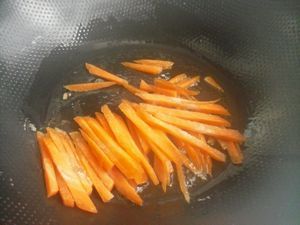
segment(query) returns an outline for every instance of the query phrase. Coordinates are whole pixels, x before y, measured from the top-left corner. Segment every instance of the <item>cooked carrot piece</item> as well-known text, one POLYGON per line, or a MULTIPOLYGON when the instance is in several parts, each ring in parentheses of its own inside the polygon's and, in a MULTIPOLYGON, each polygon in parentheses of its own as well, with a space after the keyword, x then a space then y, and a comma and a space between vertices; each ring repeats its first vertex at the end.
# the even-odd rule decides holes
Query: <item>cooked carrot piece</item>
POLYGON ((133 94, 142 93, 147 93, 145 91, 135 87, 133 85, 127 84, 123 84, 122 86, 126 89, 133 94))
POLYGON ((64 205, 68 207, 74 207, 75 203, 71 193, 66 183, 61 176, 57 170, 55 170, 56 178, 57 176, 57 181, 59 189, 59 193, 63 202, 64 205))
POLYGON ((213 87, 221 92, 224 92, 224 89, 210 76, 206 76, 204 79, 205 83, 206 82, 213 87))
POLYGON ((243 162, 243 155, 239 147, 239 145, 233 142, 228 141, 218 140, 218 141, 222 147, 226 149, 229 155, 232 162, 232 163, 237 164, 242 164, 243 162))
POLYGON ((196 167, 198 169, 199 169, 203 171, 202 164, 201 160, 198 153, 196 151, 193 146, 187 144, 185 145, 185 149, 187 153, 187 154, 193 163, 196 167))
POLYGON ((180 87, 175 84, 169 82, 169 81, 161 79, 155 79, 154 82, 155 85, 159 87, 169 89, 174 90, 179 94, 183 95, 184 96, 195 96, 199 94, 199 91, 194 91, 183 88, 180 87))
POLYGON ((178 86, 182 88, 188 88, 196 85, 200 80, 200 76, 195 76, 191 78, 188 78, 177 83, 175 84, 178 86))
POLYGON ((190 202, 190 197, 187 187, 185 179, 186 179, 184 174, 183 169, 181 165, 176 165, 176 170, 178 178, 179 185, 182 193, 183 193, 185 199, 189 204, 190 202))
POLYGON ((122 62, 121 64, 126 67, 137 71, 153 75, 157 75, 161 73, 163 69, 161 66, 151 65, 142 64, 127 62, 122 62))
POLYGON ((200 149, 208 154, 214 159, 218 161, 224 162, 226 157, 223 153, 212 147, 208 145, 201 140, 191 135, 185 131, 173 125, 169 124, 154 117, 150 114, 144 112, 145 117, 143 118, 149 123, 163 130, 167 133, 184 141, 192 145, 200 148, 200 149))
POLYGON ((132 158, 142 165, 145 170, 148 174, 154 184, 156 185, 159 183, 155 173, 153 169, 147 160, 137 147, 129 132, 127 127, 125 123, 122 119, 121 117, 118 117, 113 114, 107 105, 101 106, 101 110, 109 124, 118 142, 127 152, 132 158))
POLYGON ((246 138, 236 130, 224 128, 219 127, 205 124, 188 120, 187 120, 172 116, 161 113, 156 113, 154 116, 161 120, 165 122, 176 126, 182 129, 198 133, 200 133, 214 137, 224 140, 228 140, 236 142, 243 142, 246 138))
POLYGON ((157 104, 160 105, 170 107, 177 107, 182 108, 186 110, 190 110, 202 112, 207 113, 217 114, 224 115, 230 115, 227 109, 226 110, 223 106, 216 104, 213 103, 219 100, 207 101, 201 101, 189 100, 180 98, 161 95, 157 94, 141 93, 137 93, 136 95, 144 100, 144 101, 157 104))
POLYGON ((58 171, 67 185, 78 208, 92 213, 96 213, 97 211, 96 207, 95 206, 84 188, 81 183, 77 176, 73 171, 71 167, 71 166, 66 159, 67 157, 65 152, 61 151, 59 151, 54 143, 50 137, 46 136, 43 139, 43 140, 45 144, 58 171))
POLYGON ((94 83, 86 83, 74 84, 66 85, 63 87, 70 91, 79 92, 85 92, 90 91, 97 90, 112 86, 116 84, 115 82, 98 82, 94 83))
POLYGON ((165 163, 163 162, 155 155, 154 157, 153 166, 156 173, 160 182, 161 182, 162 188, 164 192, 166 192, 168 183, 168 176, 169 176, 167 168, 165 163))
POLYGON ((147 83, 143 80, 141 80, 140 85, 140 89, 144 90, 144 91, 156 93, 169 96, 175 96, 175 97, 177 96, 177 92, 174 90, 167 89, 159 87, 152 85, 151 85, 147 83))
POLYGON ((135 161, 129 156, 127 152, 122 149, 114 140, 112 137, 110 137, 97 121, 96 119, 89 117, 85 117, 84 119, 101 140, 102 140, 104 145, 107 146, 106 151, 107 149, 107 154, 109 154, 110 158, 114 163, 126 177, 130 179, 135 179, 138 183, 142 178, 143 180, 142 174, 139 172, 142 170, 140 165, 135 163, 135 161))
POLYGON ((88 174, 95 188, 103 202, 108 202, 114 197, 112 193, 108 190, 104 184, 99 178, 93 169, 88 161, 81 152, 78 149, 76 150, 81 162, 84 166, 84 167, 88 174))
POLYGON ((181 81, 186 79, 187 77, 187 75, 183 73, 181 74, 179 74, 175 76, 168 80, 169 82, 175 84, 181 81))
POLYGON ((85 66, 89 73, 96 76, 100 77, 107 80, 115 82, 119 84, 127 84, 128 82, 128 81, 115 75, 104 70, 99 67, 97 67, 91 64, 85 63, 85 66))
POLYGON ((110 172, 110 174, 113 179, 115 183, 115 186, 118 192, 121 194, 126 198, 132 202, 142 207, 143 201, 136 191, 134 187, 131 186, 131 185, 118 169, 114 167, 110 172))
POLYGON ((79 132, 72 132, 68 135, 70 135, 75 145, 77 150, 81 152, 88 161, 96 173, 103 183, 108 189, 110 191, 112 190, 114 183, 112 179, 105 170, 101 167, 97 161, 97 160, 91 151, 92 151, 79 132))
POLYGON ((59 189, 58 188, 57 179, 55 173, 55 169, 51 158, 45 145, 43 141, 44 134, 38 131, 36 134, 37 139, 42 160, 42 165, 44 174, 44 178, 47 192, 47 196, 48 198, 56 194, 58 194, 57 193, 59 189))
POLYGON ((171 69, 174 64, 174 62, 170 61, 161 60, 147 59, 141 59, 139 60, 134 60, 134 62, 140 64, 153 65, 162 67, 164 69, 171 69))
POLYGON ((81 165, 79 157, 76 153, 76 150, 72 141, 66 132, 56 128, 57 133, 59 133, 65 149, 68 156, 74 172, 78 175, 80 181, 87 192, 89 194, 93 193, 92 192, 92 183, 85 170, 83 166, 81 165))
POLYGON ((152 104, 140 103, 140 105, 143 109, 152 114, 159 112, 172 116, 177 117, 184 119, 201 122, 213 125, 220 126, 228 127, 231 125, 230 122, 219 116, 215 115, 205 114, 207 113, 195 112, 186 110, 176 109, 159 106, 153 105, 152 104))
POLYGON ((111 159, 107 156, 106 149, 107 148, 103 143, 97 136, 94 131, 90 128, 86 121, 81 117, 76 117, 74 118, 75 122, 84 130, 81 133, 83 137, 93 151, 93 153, 97 158, 99 162, 100 166, 107 170, 110 170, 114 165, 114 164, 111 159))
POLYGON ((111 137, 115 138, 115 137, 108 123, 103 114, 102 114, 98 112, 95 113, 96 118, 99 122, 101 125, 105 130, 111 137))
POLYGON ((146 142, 146 138, 144 134, 139 131, 137 127, 134 126, 134 129, 138 138, 140 144, 144 154, 147 155, 148 155, 149 151, 150 151, 150 147, 147 141, 146 142))
POLYGON ((139 150, 145 154, 146 155, 148 153, 148 149, 147 148, 147 152, 146 154, 145 153, 145 152, 139 139, 141 137, 138 137, 138 131, 136 131, 137 128, 135 126, 127 117, 125 118, 128 129, 133 139, 134 139, 135 143, 139 149, 139 150))
POLYGON ((207 172, 211 177, 212 175, 212 161, 211 157, 207 154, 205 154, 204 157, 206 161, 207 168, 207 172))

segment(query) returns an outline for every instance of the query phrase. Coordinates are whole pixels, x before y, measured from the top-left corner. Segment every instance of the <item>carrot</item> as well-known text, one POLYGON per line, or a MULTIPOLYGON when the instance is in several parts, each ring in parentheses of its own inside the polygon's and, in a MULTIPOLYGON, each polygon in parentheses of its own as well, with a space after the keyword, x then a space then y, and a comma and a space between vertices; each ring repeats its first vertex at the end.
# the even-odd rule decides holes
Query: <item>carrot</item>
POLYGON ((141 152, 145 153, 141 143, 139 139, 141 137, 138 137, 138 131, 136 131, 136 128, 132 122, 126 117, 127 118, 125 118, 128 129, 131 135, 135 142, 135 143, 141 152))
POLYGON ((204 79, 204 81, 210 85, 214 88, 221 92, 224 92, 224 89, 210 76, 206 76, 204 79))
POLYGON ((200 80, 200 76, 195 76, 192 78, 188 78, 177 83, 175 84, 178 86, 182 88, 187 88, 197 85, 197 84, 200 80))
POLYGON ((185 145, 185 149, 187 153, 187 154, 193 163, 196 167, 196 168, 201 170, 202 171, 203 171, 202 164, 201 160, 198 153, 196 151, 193 146, 187 144, 185 145))
POLYGON ((135 87, 133 85, 127 84, 126 84, 121 85, 127 90, 133 94, 142 93, 147 93, 145 91, 135 87))
POLYGON ((230 115, 228 111, 222 106, 214 103, 219 100, 207 101, 198 101, 179 98, 175 97, 171 97, 157 94, 139 93, 135 94, 144 100, 144 101, 157 104, 162 106, 183 108, 186 110, 190 110, 197 111, 205 113, 219 114, 222 115, 230 115))
POLYGON ((175 84, 181 81, 186 79, 187 77, 187 75, 183 73, 181 74, 179 74, 175 76, 168 80, 169 82, 175 84))
POLYGON ((66 132, 56 128, 57 133, 59 133, 61 137, 61 139, 64 145, 66 151, 69 157, 69 159, 73 169, 78 176, 80 181, 87 192, 89 194, 93 193, 92 192, 92 183, 90 179, 86 173, 85 169, 84 169, 83 165, 81 165, 79 157, 76 152, 76 150, 72 141, 66 132))
POLYGON ((96 76, 100 77, 107 80, 115 82, 119 84, 127 84, 128 82, 128 81, 115 75, 104 70, 99 67, 97 67, 91 64, 87 63, 85 63, 85 66, 89 73, 96 76))
POLYGON ((224 128, 222 128, 215 126, 205 124, 188 120, 187 120, 172 116, 161 113, 155 113, 155 117, 165 122, 176 126, 182 129, 198 133, 200 133, 214 137, 224 140, 227 140, 237 142, 243 142, 246 138, 236 130, 224 128))
POLYGON ((154 105, 150 104, 140 103, 140 105, 143 109, 152 114, 159 112, 172 116, 177 117, 184 119, 201 122, 213 125, 220 126, 228 127, 231 125, 230 122, 217 115, 212 115, 204 113, 196 112, 185 110, 176 109, 159 106, 154 105))
POLYGON ((121 64, 126 67, 137 71, 146 73, 152 75, 157 75, 161 73, 163 69, 161 66, 151 65, 144 64, 140 64, 128 62, 122 62, 121 64))
POLYGON ((155 85, 162 88, 174 90, 179 94, 183 95, 184 96, 195 96, 199 94, 199 91, 194 91, 183 88, 180 87, 175 84, 169 82, 169 81, 161 79, 155 79, 154 82, 155 85))
POLYGON ((79 132, 72 132, 68 135, 70 135, 72 139, 74 144, 76 147, 77 151, 80 151, 82 154, 88 161, 96 173, 98 177, 102 180, 103 184, 106 186, 109 191, 111 191, 114 185, 114 183, 112 179, 108 174, 99 164, 91 151, 92 151, 89 147, 88 145, 80 134, 79 132))
POLYGON ((41 155, 42 161, 43 170, 44 174, 44 178, 47 192, 47 196, 48 198, 58 193, 58 188, 57 179, 55 173, 55 169, 52 160, 44 143, 42 139, 43 139, 44 135, 43 133, 38 131, 36 134, 37 139, 41 155))
POLYGON ((140 144, 144 154, 147 155, 148 155, 149 151, 150 151, 150 147, 147 141, 146 140, 145 134, 144 136, 143 133, 140 132, 138 128, 133 125, 134 127, 135 132, 138 138, 140 144))
POLYGON ((75 117, 74 119, 77 124, 83 129, 81 133, 83 137, 90 147, 93 152, 93 153, 97 158, 99 162, 100 166, 107 170, 110 170, 114 165, 114 164, 111 159, 107 156, 106 149, 107 148, 103 143, 97 136, 94 131, 93 131, 85 120, 81 117, 75 117))
POLYGON ((204 155, 204 159, 206 162, 207 168, 207 172, 211 177, 212 175, 212 167, 213 163, 212 165, 212 160, 210 156, 206 154, 204 155))
POLYGON ((79 92, 85 92, 90 91, 97 90, 112 86, 116 84, 115 82, 98 82, 94 83, 84 83, 76 84, 66 85, 63 87, 70 91, 79 92))
POLYGON ((186 201, 186 202, 190 203, 190 197, 187 187, 185 179, 186 179, 184 174, 183 169, 181 165, 176 165, 176 168, 178 179, 179 184, 181 191, 183 194, 186 201))
POLYGON ((243 155, 239 147, 239 145, 233 142, 228 141, 218 140, 218 141, 222 147, 226 149, 229 155, 232 162, 232 163, 237 164, 242 164, 243 162, 243 155))
POLYGON ((96 119, 89 117, 85 117, 84 119, 101 140, 106 147, 107 145, 106 154, 109 154, 110 158, 114 163, 126 177, 130 179, 130 178, 134 179, 139 183, 140 179, 144 179, 142 177, 142 173, 140 172, 142 169, 140 165, 135 163, 135 161, 129 156, 127 152, 122 149, 114 140, 112 137, 110 137, 97 121, 96 119))
POLYGON ((163 130, 167 133, 184 141, 192 145, 200 148, 200 149, 208 154, 214 159, 218 161, 224 162, 226 157, 223 153, 212 147, 208 145, 201 140, 191 135, 185 131, 173 125, 169 124, 154 117, 150 114, 144 112, 145 117, 143 118, 149 123, 163 130))
POLYGON ((63 202, 64 205, 68 207, 74 207, 75 203, 71 193, 66 183, 61 176, 57 170, 55 170, 55 172, 59 189, 59 193, 63 202))
POLYGON ((132 202, 142 207, 143 201, 136 191, 118 169, 114 167, 110 172, 110 174, 113 179, 115 183, 115 186, 118 192, 120 193, 126 198, 132 202))
POLYGON ((174 62, 170 61, 161 60, 145 59, 141 59, 139 60, 134 60, 135 63, 149 65, 153 65, 162 67, 164 69, 171 69, 174 64, 174 62))
POLYGON ((130 134, 128 129, 125 123, 121 117, 118 117, 113 114, 107 105, 101 106, 101 110, 109 124, 118 142, 127 152, 132 158, 142 165, 145 170, 148 174, 154 184, 156 185, 159 183, 155 173, 153 169, 145 157, 140 151, 134 141, 130 134))
POLYGON ((168 183, 168 176, 170 176, 167 169, 166 164, 163 162, 155 155, 154 158, 153 166, 156 173, 160 182, 161 182, 162 188, 164 192, 166 192, 168 183))
POLYGON ((66 153, 62 151, 59 151, 54 143, 50 137, 46 136, 43 139, 43 140, 49 151, 51 157, 59 173, 60 174, 67 185, 78 208, 92 213, 96 213, 97 209, 96 208, 77 176, 72 170, 71 165, 67 162, 66 157, 67 159, 66 153))
POLYGON ((177 92, 173 90, 162 88, 152 85, 148 84, 143 80, 141 80, 140 85, 140 89, 144 90, 144 91, 156 93, 169 96, 175 96, 175 97, 177 96, 177 92))
POLYGON ((138 186, 136 182, 132 179, 129 179, 128 182, 136 191, 137 186, 138 186))
POLYGON ((96 112, 95 114, 96 118, 99 122, 101 125, 105 130, 111 137, 115 138, 115 137, 107 121, 102 113, 96 112))
POLYGON ((93 169, 88 161, 78 149, 77 152, 77 153, 81 161, 91 180, 95 188, 103 202, 109 202, 114 196, 106 187, 102 181, 99 178, 93 169))

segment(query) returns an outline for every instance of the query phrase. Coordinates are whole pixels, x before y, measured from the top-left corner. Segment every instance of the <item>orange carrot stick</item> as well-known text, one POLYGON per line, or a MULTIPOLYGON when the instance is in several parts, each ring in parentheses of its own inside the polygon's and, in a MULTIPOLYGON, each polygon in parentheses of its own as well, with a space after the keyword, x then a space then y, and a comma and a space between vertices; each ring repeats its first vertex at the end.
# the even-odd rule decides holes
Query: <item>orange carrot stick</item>
POLYGON ((156 93, 169 96, 175 96, 175 97, 177 96, 177 92, 173 90, 162 88, 152 85, 151 85, 147 83, 143 80, 141 80, 140 85, 140 89, 144 90, 144 91, 156 93))
POLYGON ((216 115, 212 115, 204 113, 196 112, 185 110, 176 109, 159 106, 154 105, 150 104, 141 103, 140 105, 143 109, 152 114, 159 112, 172 116, 177 117, 184 119, 201 122, 213 125, 220 126, 228 127, 231 125, 230 122, 221 117, 216 115))
POLYGON ((118 169, 114 167, 110 172, 110 174, 113 179, 115 183, 115 186, 118 192, 120 193, 126 198, 132 202, 142 207, 143 201, 136 191, 118 169))
POLYGON ((105 130, 111 137, 115 138, 115 137, 108 123, 103 114, 102 114, 98 112, 96 112, 95 115, 96 115, 96 119, 98 120, 101 125, 105 130))
POLYGON ((105 88, 112 86, 116 84, 115 82, 98 82, 94 83, 86 83, 74 84, 66 85, 63 87, 70 91, 79 92, 85 92, 90 91, 97 90, 105 88))
POLYGON ((224 140, 228 140, 236 142, 243 142, 246 138, 236 130, 224 128, 222 128, 215 126, 205 124, 188 120, 187 120, 172 116, 161 113, 156 113, 155 116, 156 117, 161 120, 165 122, 176 126, 182 129, 198 133, 200 133, 214 137, 224 140))
POLYGON ((111 191, 113 187, 114 183, 112 179, 104 169, 100 166, 88 145, 80 134, 79 132, 71 132, 70 135, 78 152, 79 150, 88 161, 96 173, 98 177, 102 180, 103 184, 107 187, 109 191, 111 191))
POLYGON ((157 75, 161 73, 163 69, 161 66, 152 65, 140 64, 128 62, 122 62, 121 64, 126 67, 140 72, 146 73, 152 75, 157 75))
POLYGON ((55 173, 55 169, 51 158, 45 145, 44 144, 43 140, 44 134, 38 131, 36 134, 37 140, 38 142, 42 160, 43 171, 44 173, 44 178, 47 192, 47 196, 48 198, 56 194, 58 194, 57 193, 59 189, 58 188, 57 179, 55 173))
POLYGON ((101 110, 109 124, 109 125, 113 132, 118 142, 127 152, 132 158, 142 165, 154 184, 156 185, 159 183, 155 173, 153 169, 147 160, 144 156, 139 150, 131 136, 127 127, 125 123, 122 119, 121 117, 116 117, 111 111, 107 105, 101 106, 101 110))
POLYGON ((66 183, 61 176, 57 170, 55 170, 56 178, 57 176, 57 181, 59 189, 59 193, 63 202, 64 205, 68 207, 74 207, 75 203, 71 193, 66 183))
POLYGON ((50 137, 46 136, 43 139, 43 140, 49 151, 51 157, 58 171, 67 185, 78 208, 92 213, 96 213, 97 209, 96 208, 77 176, 72 170, 71 165, 67 162, 66 157, 67 159, 66 153, 62 151, 59 151, 56 146, 53 142, 50 137))
POLYGON ((83 137, 93 151, 93 153, 97 158, 101 167, 102 167, 106 170, 110 170, 114 165, 114 164, 105 151, 107 147, 103 144, 103 143, 89 126, 85 120, 81 117, 75 117, 74 119, 76 122, 83 130, 81 133, 83 137))
POLYGON ((191 135, 185 131, 173 125, 169 124, 154 117, 150 114, 144 112, 144 118, 146 121, 154 126, 158 127, 163 130, 167 133, 184 141, 192 145, 200 148, 200 149, 208 154, 214 159, 218 161, 224 162, 226 157, 223 153, 212 147, 208 145, 201 140, 191 135))
POLYGON ((160 182, 161 182, 162 188, 164 192, 166 192, 168 183, 168 176, 169 176, 167 168, 165 163, 163 162, 155 155, 154 158, 153 166, 156 173, 160 182))
POLYGON ((193 163, 196 167, 198 169, 199 169, 203 171, 202 164, 201 160, 198 153, 196 151, 193 146, 187 144, 185 145, 185 149, 187 153, 187 154, 193 163))
POLYGON ((121 85, 127 90, 133 94, 142 93, 147 93, 145 91, 135 87, 133 85, 127 84, 126 84, 121 85))
POLYGON ((170 107, 176 107, 183 108, 186 110, 190 110, 197 111, 205 113, 219 114, 222 115, 230 115, 228 111, 222 106, 214 103, 219 100, 207 101, 200 101, 190 100, 179 98, 155 94, 141 93, 137 93, 136 95, 144 100, 144 101, 157 104, 160 105, 170 107))
POLYGON ((190 203, 190 197, 187 187, 185 179, 185 177, 182 166, 180 165, 176 165, 176 168, 178 179, 179 184, 181 191, 183 194, 186 201, 186 202, 190 203))
POLYGON ((197 84, 200 80, 200 76, 194 76, 193 78, 189 78, 181 81, 175 84, 178 86, 182 88, 187 88, 197 85, 197 84))
POLYGON ((136 128, 132 122, 126 117, 127 118, 125 118, 128 129, 131 135, 134 140, 136 145, 137 145, 141 152, 145 153, 143 149, 143 148, 138 136, 138 131, 137 133, 136 128))
POLYGON ((85 63, 85 66, 89 73, 96 76, 100 77, 107 80, 115 82, 119 84, 127 84, 128 82, 128 81, 115 75, 104 70, 91 64, 85 63))
POLYGON ((199 91, 194 91, 183 88, 180 87, 174 84, 169 82, 169 81, 161 79, 155 79, 154 82, 155 85, 159 87, 169 89, 174 90, 179 94, 183 95, 184 96, 195 96, 199 94, 199 91))
POLYGON ((224 89, 210 76, 206 76, 204 79, 205 83, 206 82, 214 88, 221 92, 224 92, 224 89))
POLYGON ((232 162, 232 163, 237 164, 242 164, 243 162, 243 158, 244 158, 242 153, 238 145, 238 144, 228 141, 218 140, 218 141, 222 147, 226 149, 229 155, 232 162))
POLYGON ((148 156, 149 150, 150 152, 150 147, 147 141, 146 140, 145 134, 144 136, 135 125, 134 128, 135 131, 141 146, 141 148, 146 156, 147 154, 148 156))
POLYGON ((169 82, 175 84, 181 81, 186 79, 187 77, 187 75, 183 73, 181 74, 179 74, 175 76, 168 80, 169 82))
POLYGON ((170 61, 161 60, 145 59, 141 59, 139 60, 134 60, 134 62, 140 64, 153 65, 162 67, 164 69, 171 69, 174 64, 174 62, 170 61))

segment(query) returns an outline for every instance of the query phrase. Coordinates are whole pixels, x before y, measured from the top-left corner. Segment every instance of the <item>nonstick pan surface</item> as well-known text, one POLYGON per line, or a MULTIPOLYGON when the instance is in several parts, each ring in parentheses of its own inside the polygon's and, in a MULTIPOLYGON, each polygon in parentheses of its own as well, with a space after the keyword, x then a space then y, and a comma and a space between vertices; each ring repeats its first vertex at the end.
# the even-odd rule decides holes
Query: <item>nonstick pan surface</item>
MULTIPOLYGON (((140 224, 178 225, 219 224, 299 224, 300 194, 300 137, 300 107, 299 30, 300 4, 295 1, 137 1, 66 1, 1 1, 0 6, 0 190, 0 225, 62 224, 66 225, 119 224, 127 225, 140 224), (211 73, 218 77, 229 91, 226 97, 237 118, 236 126, 245 132, 248 139, 243 148, 246 156, 245 164, 240 167, 229 165, 216 173, 214 178, 203 184, 192 187, 192 202, 188 206, 183 200, 176 187, 166 195, 157 190, 150 190, 142 194, 146 203, 141 209, 117 197, 112 203, 104 204, 95 200, 99 213, 94 216, 75 209, 64 208, 58 197, 46 199, 39 154, 34 135, 34 126, 42 128, 49 123, 56 124, 59 119, 67 120, 69 114, 88 114, 107 99, 113 104, 124 95, 116 90, 100 95, 93 93, 80 98, 73 96, 65 102, 61 101, 61 85, 65 82, 80 79, 80 74, 85 74, 82 63, 89 61, 122 72, 120 68, 111 66, 122 60, 141 56, 170 58, 189 65, 188 69, 196 73, 211 73), (82 100, 90 105, 81 106, 82 100)), ((72 124, 65 123, 68 129, 72 128, 72 124)), ((129 74, 123 73, 130 79, 129 74)))

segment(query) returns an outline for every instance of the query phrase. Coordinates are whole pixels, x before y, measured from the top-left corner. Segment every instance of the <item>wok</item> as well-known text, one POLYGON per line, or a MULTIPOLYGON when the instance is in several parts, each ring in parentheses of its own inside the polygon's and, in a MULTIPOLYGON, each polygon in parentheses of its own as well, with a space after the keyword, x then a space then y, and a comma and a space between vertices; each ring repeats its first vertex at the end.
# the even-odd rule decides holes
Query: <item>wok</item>
POLYGON ((56 1, 4 1, 0 3, 0 219, 0 225, 21 224, 65 225, 120 224, 202 225, 253 224, 300 224, 300 151, 300 106, 299 28, 300 6, 298 1, 279 1, 191 0, 187 1, 169 0, 164 1, 148 0, 122 1, 118 0, 56 1), (101 65, 116 72, 121 72, 121 68, 112 66, 125 59, 132 59, 137 57, 170 58, 187 66, 190 72, 203 74, 212 73, 226 85, 227 98, 236 118, 235 126, 244 131, 247 140, 244 146, 245 162, 242 166, 227 165, 224 169, 215 172, 214 178, 191 189, 192 201, 189 205, 184 202, 176 187, 164 195, 158 188, 141 194, 146 204, 140 208, 129 203, 118 196, 109 204, 104 204, 99 200, 94 200, 100 213, 93 215, 64 207, 58 197, 46 199, 39 153, 35 139, 34 127, 39 129, 62 120, 67 121, 68 129, 73 127, 68 122, 73 114, 87 114, 105 102, 118 102, 124 93, 114 91, 82 96, 87 106, 69 106, 81 96, 73 96, 70 101, 61 101, 61 85, 68 81, 79 81, 87 73, 83 68, 83 63, 87 61, 101 65))

